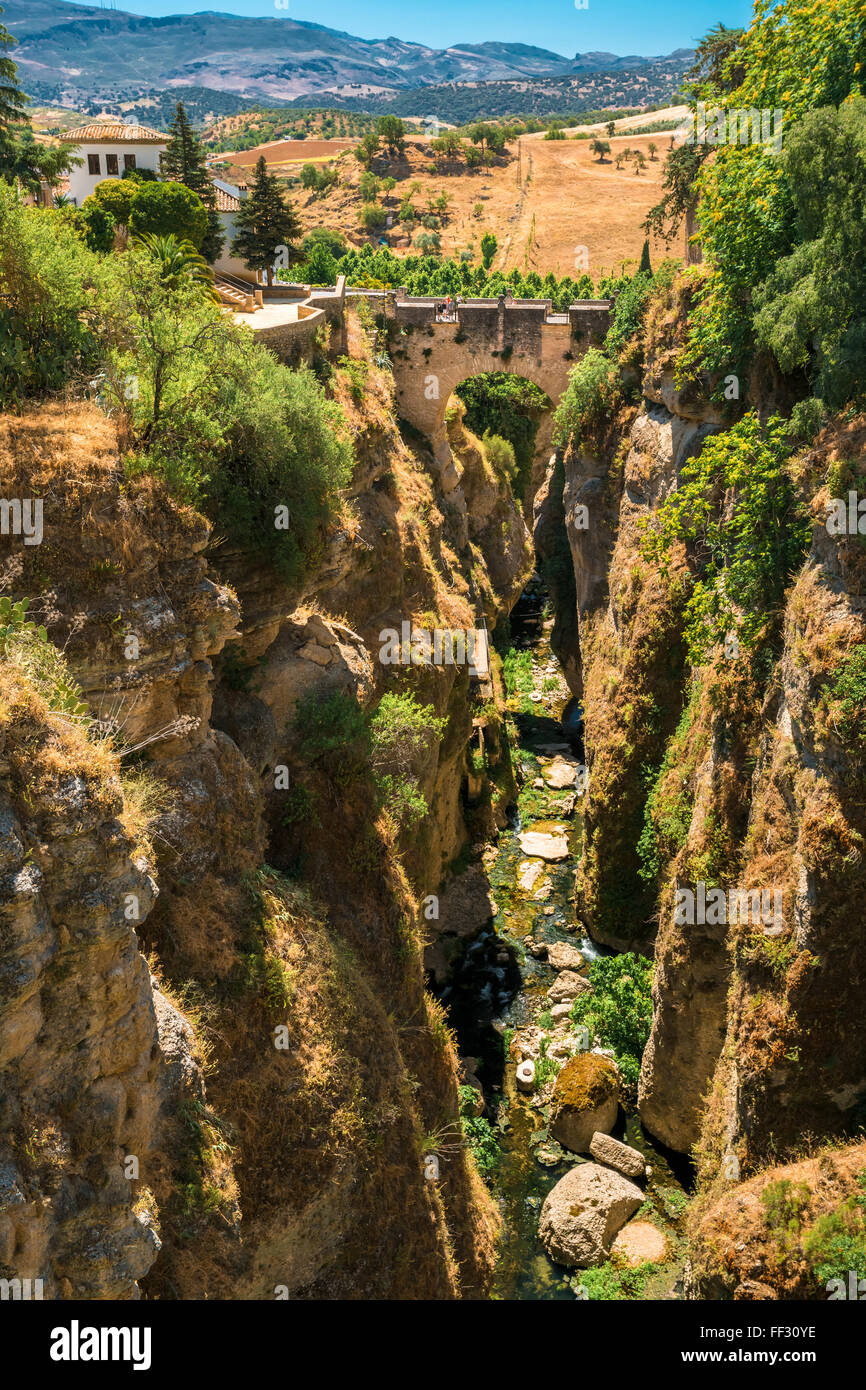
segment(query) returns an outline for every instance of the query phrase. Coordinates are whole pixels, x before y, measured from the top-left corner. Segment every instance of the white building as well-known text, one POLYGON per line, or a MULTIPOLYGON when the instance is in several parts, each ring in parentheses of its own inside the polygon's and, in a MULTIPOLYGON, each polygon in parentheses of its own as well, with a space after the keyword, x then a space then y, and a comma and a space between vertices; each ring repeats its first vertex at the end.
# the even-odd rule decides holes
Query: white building
POLYGON ((63 139, 77 146, 77 153, 84 163, 68 171, 69 195, 77 207, 92 193, 99 182, 107 178, 120 178, 126 169, 147 169, 159 174, 160 156, 167 148, 168 136, 139 125, 129 125, 116 121, 101 121, 76 127, 65 134, 63 139))
POLYGON ((216 194, 216 206, 222 233, 225 239, 223 249, 213 268, 217 272, 256 284, 261 283, 260 278, 246 266, 244 262, 230 253, 231 242, 235 235, 235 217, 246 195, 246 190, 211 175, 216 194))

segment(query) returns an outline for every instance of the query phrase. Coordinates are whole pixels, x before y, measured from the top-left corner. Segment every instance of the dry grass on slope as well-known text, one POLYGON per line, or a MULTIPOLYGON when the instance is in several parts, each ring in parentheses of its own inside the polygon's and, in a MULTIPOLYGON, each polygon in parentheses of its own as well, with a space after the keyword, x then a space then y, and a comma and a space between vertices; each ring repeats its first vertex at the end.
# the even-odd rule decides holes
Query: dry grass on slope
POLYGON ((827 1299, 827 1281, 836 1276, 847 1280, 848 1268, 866 1275, 866 1249, 863 1204, 866 1197, 863 1180, 866 1173, 866 1142, 839 1148, 825 1148, 819 1155, 767 1170, 725 1191, 723 1182, 693 1208, 690 1217, 690 1249, 692 1296, 705 1299, 827 1299))

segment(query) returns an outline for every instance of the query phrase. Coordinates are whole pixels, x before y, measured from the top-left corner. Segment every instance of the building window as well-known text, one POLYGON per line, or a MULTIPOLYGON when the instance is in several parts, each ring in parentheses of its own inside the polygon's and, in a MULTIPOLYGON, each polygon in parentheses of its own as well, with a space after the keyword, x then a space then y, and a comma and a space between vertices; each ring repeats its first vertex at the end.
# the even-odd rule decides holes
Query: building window
POLYGON ((90 153, 87 157, 88 161, 88 171, 89 175, 99 175, 101 171, 99 154, 90 153))
POLYGON ((135 154, 127 153, 124 156, 124 168, 127 170, 136 168, 136 159, 135 154))
POLYGON ((113 153, 108 153, 106 156, 106 169, 109 176, 117 176, 119 171, 118 162, 118 155, 113 153))

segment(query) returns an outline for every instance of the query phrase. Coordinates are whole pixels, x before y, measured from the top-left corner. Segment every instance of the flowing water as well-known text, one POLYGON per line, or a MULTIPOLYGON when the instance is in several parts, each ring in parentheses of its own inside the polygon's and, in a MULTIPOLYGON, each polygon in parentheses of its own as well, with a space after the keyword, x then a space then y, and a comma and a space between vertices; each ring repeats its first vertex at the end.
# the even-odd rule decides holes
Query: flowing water
MULTIPOLYGON (((544 959, 534 958, 523 942, 569 942, 590 961, 607 952, 576 927, 573 901, 575 868, 582 849, 581 799, 572 787, 560 791, 538 785, 544 765, 557 754, 583 762, 583 726, 578 702, 571 698, 548 643, 552 620, 545 616, 545 592, 536 576, 511 615, 511 638, 515 651, 527 653, 519 664, 520 710, 512 714, 516 735, 512 753, 523 780, 520 798, 496 844, 485 851, 484 860, 497 912, 491 927, 471 940, 441 995, 458 1038, 461 1056, 476 1058, 490 1121, 498 1128, 502 1152, 493 1183, 505 1222, 494 1296, 501 1299, 574 1299, 580 1280, 550 1260, 536 1234, 545 1195, 579 1158, 559 1148, 547 1133, 549 1106, 537 1107, 516 1088, 514 1063, 507 1053, 512 1031, 533 1023, 549 1009, 546 994, 557 975, 544 959), (558 863, 526 858, 518 836, 527 829, 565 833, 569 857, 558 863)), ((635 1114, 622 1112, 614 1135, 642 1151, 653 1172, 646 1185, 659 1217, 668 1224, 672 1256, 678 1245, 677 1226, 689 1175, 686 1161, 659 1148, 644 1132, 635 1114)), ((673 1258, 655 1285, 656 1296, 676 1297, 677 1262, 673 1258)))

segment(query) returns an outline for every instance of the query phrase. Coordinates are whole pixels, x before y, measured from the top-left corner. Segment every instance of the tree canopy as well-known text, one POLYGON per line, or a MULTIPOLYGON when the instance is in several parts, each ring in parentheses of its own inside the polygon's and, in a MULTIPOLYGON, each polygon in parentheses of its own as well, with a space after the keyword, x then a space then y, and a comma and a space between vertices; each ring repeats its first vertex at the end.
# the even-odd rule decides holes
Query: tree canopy
POLYGON ((256 164, 252 188, 247 199, 243 202, 235 220, 236 234, 231 246, 232 253, 242 258, 251 269, 266 273, 270 282, 278 256, 286 266, 296 264, 303 259, 303 253, 297 243, 300 233, 300 226, 296 213, 288 201, 277 177, 268 173, 265 157, 261 155, 256 164))
POLYGON ((169 127, 169 141, 160 159, 161 177, 179 182, 196 194, 207 209, 207 227, 199 248, 206 260, 213 263, 218 257, 225 242, 216 208, 216 191, 207 170, 204 149, 187 116, 183 103, 178 101, 175 115, 169 127))

